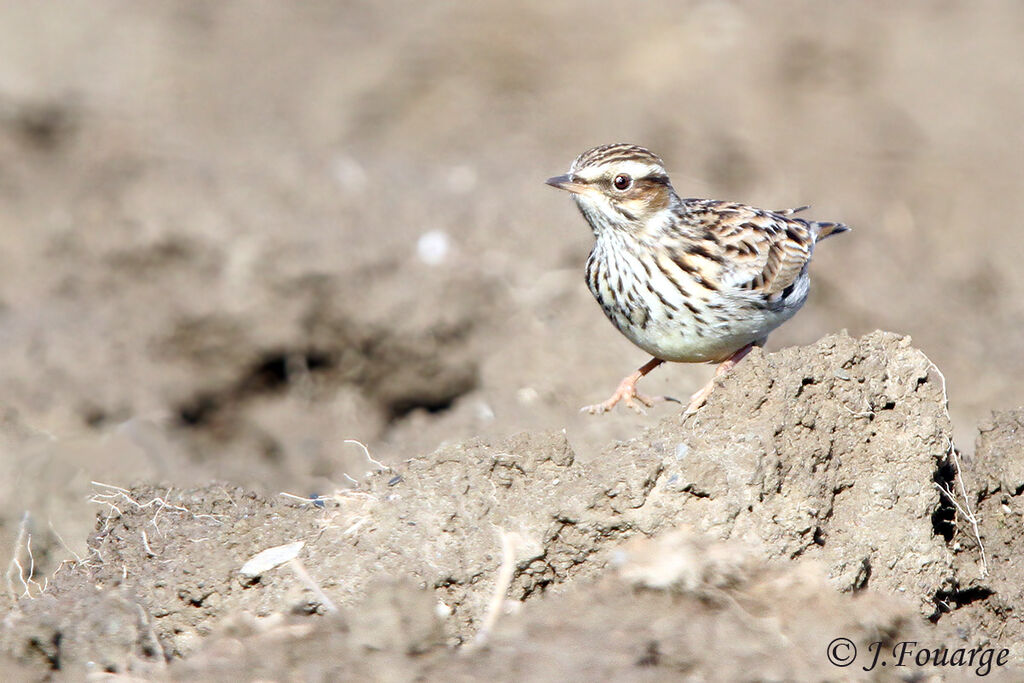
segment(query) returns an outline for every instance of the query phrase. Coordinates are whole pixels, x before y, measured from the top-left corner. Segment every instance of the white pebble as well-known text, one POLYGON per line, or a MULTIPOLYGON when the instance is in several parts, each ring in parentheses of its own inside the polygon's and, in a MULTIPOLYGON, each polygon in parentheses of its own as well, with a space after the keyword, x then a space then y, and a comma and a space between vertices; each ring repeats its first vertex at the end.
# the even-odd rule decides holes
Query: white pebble
POLYGON ((304 545, 303 540, 291 543, 273 547, 263 550, 244 564, 239 571, 244 577, 254 578, 297 557, 304 545))
POLYGON ((431 230, 421 235, 417 242, 417 255, 422 262, 429 265, 438 265, 446 259, 450 250, 450 239, 446 232, 439 230, 431 230))

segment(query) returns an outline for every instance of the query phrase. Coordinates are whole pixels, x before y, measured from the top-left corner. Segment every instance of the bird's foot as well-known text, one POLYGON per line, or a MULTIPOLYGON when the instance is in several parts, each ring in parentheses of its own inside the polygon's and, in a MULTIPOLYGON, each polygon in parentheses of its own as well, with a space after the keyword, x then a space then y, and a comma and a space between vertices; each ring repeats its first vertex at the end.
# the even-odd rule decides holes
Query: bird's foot
POLYGON ((657 402, 669 400, 677 400, 666 397, 649 397, 639 393, 636 388, 636 383, 641 378, 634 374, 622 381, 617 389, 610 398, 603 402, 583 407, 580 412, 596 415, 608 412, 621 401, 638 414, 646 414, 644 407, 650 408, 657 402))
POLYGON ((695 413, 705 404, 714 387, 715 378, 712 378, 707 384, 698 391, 692 395, 683 415, 685 417, 695 413))
POLYGON ((698 391, 692 395, 686 409, 683 414, 683 418, 697 412, 706 402, 715 387, 715 381, 720 377, 726 374, 753 349, 754 344, 749 344, 736 352, 726 360, 719 364, 714 375, 711 380, 698 391))

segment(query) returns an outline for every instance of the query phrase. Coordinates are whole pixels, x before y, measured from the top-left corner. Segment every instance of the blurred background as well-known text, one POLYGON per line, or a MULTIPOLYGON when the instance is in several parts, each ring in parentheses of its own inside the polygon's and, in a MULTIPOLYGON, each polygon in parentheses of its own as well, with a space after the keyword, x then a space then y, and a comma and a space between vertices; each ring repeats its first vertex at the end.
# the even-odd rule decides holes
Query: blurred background
MULTIPOLYGON (((1024 192, 1024 5, 1013 2, 681 2, 621 3, 510 1, 500 3, 189 1, 23 3, 0 3, 0 490, 7 533, 30 508, 38 518, 91 527, 94 509, 83 507, 90 479, 123 486, 139 479, 179 486, 216 477, 268 492, 323 493, 368 469, 357 439, 380 461, 426 455, 444 441, 538 429, 565 429, 580 458, 593 457, 611 440, 627 438, 677 409, 662 405, 643 418, 622 409, 600 418, 578 415, 579 406, 605 399, 621 378, 648 359, 609 325, 582 281, 592 235, 568 197, 542 184, 590 146, 617 141, 645 144, 664 157, 679 192, 776 208, 813 204, 809 217, 847 222, 855 231, 824 243, 815 255, 810 303, 769 340, 768 351, 843 330, 855 336, 880 328, 907 334, 944 371, 959 445, 970 452, 979 419, 1022 403, 1024 335, 1024 192)), ((659 369, 642 383, 643 391, 686 397, 709 378, 712 367, 676 365, 659 369)))

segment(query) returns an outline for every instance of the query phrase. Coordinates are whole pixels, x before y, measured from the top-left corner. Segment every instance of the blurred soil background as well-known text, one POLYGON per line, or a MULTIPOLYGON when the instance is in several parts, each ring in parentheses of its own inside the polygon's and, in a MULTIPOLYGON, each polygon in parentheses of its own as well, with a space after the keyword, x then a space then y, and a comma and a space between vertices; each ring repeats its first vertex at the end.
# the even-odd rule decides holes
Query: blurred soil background
MULTIPOLYGON (((86 544, 107 486, 153 486, 151 496, 222 480, 265 497, 328 495, 368 473, 362 442, 376 460, 390 465, 468 440, 562 431, 578 462, 597 463, 616 440, 629 440, 677 411, 670 403, 640 417, 621 409, 600 419, 578 414, 578 407, 604 399, 623 377, 648 359, 609 325, 582 281, 592 235, 568 197, 542 184, 590 146, 617 141, 641 143, 663 156, 679 193, 781 208, 812 204, 808 217, 842 221, 855 228, 815 252, 810 300, 802 312, 769 339, 768 353, 846 329, 855 338, 881 328, 909 336, 945 376, 951 436, 969 457, 980 426, 1004 435, 990 414, 1024 404, 1024 127, 1024 4, 1009 2, 558 3, 154 1, 25 3, 0 2, 0 549, 6 557, 31 532, 38 582, 65 561, 90 554, 86 544)), ((646 393, 687 397, 712 375, 710 366, 661 367, 641 384, 646 393)), ((956 592, 940 580, 928 590, 956 592)))

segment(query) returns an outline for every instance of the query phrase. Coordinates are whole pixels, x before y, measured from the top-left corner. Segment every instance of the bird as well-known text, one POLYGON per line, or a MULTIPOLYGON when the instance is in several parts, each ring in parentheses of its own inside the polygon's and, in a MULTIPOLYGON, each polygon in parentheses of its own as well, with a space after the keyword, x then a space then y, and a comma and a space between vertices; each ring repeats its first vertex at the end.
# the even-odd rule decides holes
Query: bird
POLYGON ((754 346, 762 346, 771 332, 792 317, 806 302, 809 290, 809 266, 816 242, 850 229, 844 223, 808 220, 796 215, 810 207, 779 210, 767 210, 728 201, 681 197, 674 188, 661 158, 646 148, 635 144, 616 143, 599 146, 579 154, 565 174, 547 179, 547 185, 569 192, 596 237, 584 270, 588 288, 614 326, 633 343, 653 358, 626 378, 607 401, 582 408, 590 414, 606 413, 620 402, 639 412, 669 397, 650 398, 638 392, 636 383, 664 362, 719 363, 713 378, 690 398, 683 415, 695 414, 705 403, 719 377, 729 372, 754 346))

